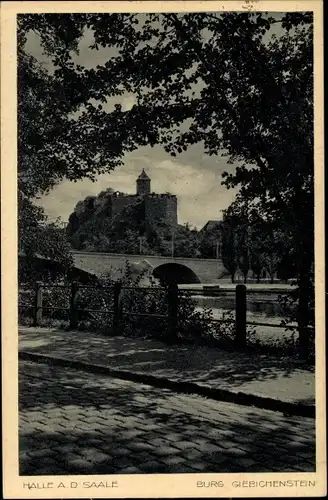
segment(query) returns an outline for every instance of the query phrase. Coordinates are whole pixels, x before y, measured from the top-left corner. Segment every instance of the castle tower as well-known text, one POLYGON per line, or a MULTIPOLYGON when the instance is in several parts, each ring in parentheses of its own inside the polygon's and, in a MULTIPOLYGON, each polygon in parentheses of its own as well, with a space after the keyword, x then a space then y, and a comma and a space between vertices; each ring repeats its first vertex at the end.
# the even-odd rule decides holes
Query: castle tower
POLYGON ((151 180, 143 169, 141 173, 138 177, 136 181, 137 189, 137 194, 138 196, 151 194, 150 193, 150 184, 151 180))

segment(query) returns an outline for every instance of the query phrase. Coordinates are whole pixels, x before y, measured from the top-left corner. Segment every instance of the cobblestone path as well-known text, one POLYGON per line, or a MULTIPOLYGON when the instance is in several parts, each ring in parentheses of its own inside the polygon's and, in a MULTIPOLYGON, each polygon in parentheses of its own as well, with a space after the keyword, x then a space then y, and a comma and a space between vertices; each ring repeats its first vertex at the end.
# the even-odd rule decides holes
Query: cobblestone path
POLYGON ((20 363, 20 418, 19 427, 20 449, 20 475, 143 473, 232 472, 315 472, 315 420, 310 418, 286 416, 280 413, 215 401, 192 395, 178 395, 171 391, 65 368, 24 361, 20 363))

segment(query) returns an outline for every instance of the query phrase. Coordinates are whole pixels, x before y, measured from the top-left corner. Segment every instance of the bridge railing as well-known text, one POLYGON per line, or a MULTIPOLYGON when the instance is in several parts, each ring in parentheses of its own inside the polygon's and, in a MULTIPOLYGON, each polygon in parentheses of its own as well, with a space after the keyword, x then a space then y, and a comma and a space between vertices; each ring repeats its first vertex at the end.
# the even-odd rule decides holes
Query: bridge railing
MULTIPOLYGON (((33 326, 39 326, 45 318, 59 318, 67 322, 70 329, 74 330, 78 328, 81 320, 93 316, 101 316, 109 334, 120 334, 124 324, 130 324, 132 331, 142 324, 144 328, 162 328, 166 333, 166 339, 174 341, 179 335, 179 323, 183 314, 188 316, 188 310, 182 310, 181 305, 185 297, 204 296, 209 297, 208 291, 197 288, 179 289, 177 285, 173 284, 167 287, 149 287, 127 286, 117 283, 112 286, 90 285, 81 285, 74 282, 70 285, 53 285, 36 283, 35 290, 20 288, 19 317, 31 317, 33 326)), ((276 328, 282 328, 282 325, 263 321, 250 321, 247 316, 247 289, 245 285, 237 284, 234 289, 226 290, 217 289, 212 291, 210 297, 221 297, 229 300, 234 306, 232 310, 234 317, 216 318, 211 315, 202 317, 203 322, 232 325, 234 345, 238 348, 244 348, 247 343, 247 326, 254 326, 276 328)), ((268 294, 265 290, 250 290, 250 294, 268 294)), ((297 330, 297 325, 287 325, 292 330, 297 330)))

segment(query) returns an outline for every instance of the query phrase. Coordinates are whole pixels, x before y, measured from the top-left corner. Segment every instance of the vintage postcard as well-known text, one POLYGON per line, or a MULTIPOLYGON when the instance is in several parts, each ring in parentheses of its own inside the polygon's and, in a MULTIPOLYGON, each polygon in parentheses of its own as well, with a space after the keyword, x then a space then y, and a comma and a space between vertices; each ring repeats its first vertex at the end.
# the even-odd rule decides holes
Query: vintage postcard
POLYGON ((3 2, 1 8, 1 168, 3 443, 4 499, 78 498, 317 497, 326 495, 325 318, 323 91, 323 3, 319 1, 242 1, 3 2))

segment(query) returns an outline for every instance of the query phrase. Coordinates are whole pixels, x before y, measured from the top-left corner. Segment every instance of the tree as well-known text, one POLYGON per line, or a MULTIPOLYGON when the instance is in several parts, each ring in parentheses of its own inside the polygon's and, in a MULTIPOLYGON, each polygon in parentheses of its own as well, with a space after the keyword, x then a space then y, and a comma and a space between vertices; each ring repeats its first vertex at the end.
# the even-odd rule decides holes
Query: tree
POLYGON ((231 229, 235 236, 235 258, 238 267, 244 275, 244 281, 246 282, 248 273, 251 268, 259 283, 261 275, 264 269, 269 275, 272 284, 276 275, 282 271, 286 273, 285 265, 289 267, 289 271, 288 278, 293 277, 293 269, 291 257, 292 249, 292 242, 288 235, 279 225, 279 221, 263 216, 259 211, 259 205, 257 201, 251 203, 240 195, 237 195, 236 199, 224 212, 224 221, 231 229))
POLYGON ((247 283, 247 279, 250 268, 250 254, 248 237, 249 229, 248 224, 240 226, 236 229, 236 246, 237 264, 243 275, 244 283, 247 283))
MULTIPOLYGON (((56 92, 52 95, 50 86, 47 112, 39 115, 53 117, 49 105, 55 103, 65 117, 88 103, 85 111, 79 118, 69 119, 62 135, 53 131, 52 136, 59 141, 64 135, 71 147, 76 139, 75 153, 67 157, 66 168, 56 174, 74 179, 94 175, 98 168, 110 169, 113 160, 129 149, 145 144, 163 143, 174 154, 180 152, 194 142, 205 141, 205 151, 212 155, 226 149, 232 160, 245 161, 257 167, 249 171, 246 164, 238 169, 236 179, 228 176, 227 183, 243 183, 243 193, 247 187, 242 181, 247 175, 252 186, 256 183, 263 196, 266 183, 270 193, 280 187, 271 181, 277 164, 283 171, 291 158, 296 177, 303 178, 312 162, 312 21, 311 14, 282 14, 279 19, 261 13, 181 14, 166 13, 141 16, 130 14, 96 15, 24 15, 19 17, 19 65, 34 77, 39 73, 32 64, 25 64, 24 39, 30 30, 39 33, 44 48, 55 65, 54 84, 56 92), (72 50, 76 50, 84 28, 93 30, 95 51, 99 46, 115 48, 117 54, 103 66, 88 71, 72 62, 72 50), (89 103, 90 98, 104 102, 111 96, 121 94, 123 90, 134 92, 138 99, 138 104, 125 113, 119 105, 112 113, 107 113, 96 104, 89 103), (276 23, 282 25, 283 35, 268 42, 264 38, 276 23), (182 132, 180 126, 188 118, 192 122, 187 132, 182 132), (116 143, 116 149, 108 149, 108 136, 112 147, 116 143), (197 83, 200 90, 197 98, 194 87, 197 83), (84 158, 83 167, 77 164, 84 158), (92 143, 97 132, 97 143, 92 143)), ((34 82, 23 76, 19 81, 19 102, 23 106, 23 98, 34 82)), ((46 96, 40 95, 36 102, 44 104, 46 96)), ((47 73, 44 88, 52 83, 47 73)), ((27 126, 24 119, 21 128, 23 132, 27 126)), ((68 152, 60 142, 60 150, 68 152)))
MULTIPOLYGON (((101 81, 94 72, 86 70, 72 62, 72 55, 78 51, 78 43, 88 25, 88 15, 44 14, 26 14, 17 16, 18 75, 18 170, 20 246, 27 254, 32 251, 40 253, 40 245, 35 245, 41 231, 40 224, 44 222, 46 216, 35 204, 35 200, 40 194, 48 192, 52 187, 65 178, 74 181, 85 178, 94 180, 98 174, 110 171, 121 164, 122 155, 132 147, 133 134, 129 134, 125 115, 118 105, 113 113, 106 114, 98 100, 97 106, 93 106, 90 101, 93 96, 93 91, 101 86, 101 81), (25 50, 27 38, 31 33, 38 37, 44 52, 49 58, 49 67, 44 66, 25 50)), ((106 91, 107 97, 122 94, 120 85, 122 69, 118 64, 115 72, 113 69, 106 91)), ((114 33, 130 15, 108 19, 114 33)), ((56 245, 45 245, 42 251, 44 256, 53 258, 56 245)), ((81 240, 78 245, 82 245, 86 238, 81 234, 75 238, 81 240)), ((117 39, 118 45, 126 34, 122 32, 117 39)), ((106 103, 106 97, 102 95, 99 100, 106 103)), ((55 257, 60 260, 61 256, 60 251, 55 257)))
POLYGON ((231 282, 234 283, 235 279, 235 275, 238 267, 236 237, 235 231, 235 227, 231 224, 225 221, 223 225, 222 240, 222 260, 225 267, 231 275, 231 282))
MULTIPOLYGON (((47 191, 64 178, 74 181, 87 177, 94 180, 97 174, 110 171, 120 164, 123 153, 129 149, 126 124, 124 122, 124 114, 118 109, 107 116, 99 102, 96 107, 89 103, 94 88, 98 88, 100 82, 95 73, 86 71, 81 67, 73 64, 72 55, 78 51, 78 43, 88 25, 88 15, 53 14, 18 15, 18 162, 19 188, 27 195, 32 197, 47 191), (31 55, 26 52, 26 39, 31 32, 38 37, 51 66, 50 70, 43 66, 31 55), (102 145, 99 149, 99 140, 102 145)), ((116 76, 112 75, 106 91, 107 96, 119 95, 123 92, 119 87, 119 69, 116 76)), ((104 94, 99 100, 106 102, 104 94)))
MULTIPOLYGON (((225 225, 230 228, 233 247, 233 267, 235 266, 242 272, 245 284, 247 282, 247 278, 250 268, 250 240, 249 236, 251 225, 250 207, 248 201, 238 194, 235 200, 223 213, 223 220, 225 225)), ((224 241, 223 246, 227 243, 224 241)), ((252 215, 255 209, 253 208, 252 215)))
POLYGON ((189 258, 193 257, 197 257, 199 253, 199 237, 197 229, 191 229, 189 222, 184 225, 179 225, 172 231, 172 235, 174 247, 174 256, 179 257, 185 257, 189 258))
POLYGON ((273 283, 277 272, 287 250, 287 245, 288 243, 285 239, 286 235, 281 231, 277 229, 273 229, 269 227, 267 232, 262 234, 261 245, 260 249, 263 261, 263 266, 269 274, 270 278, 270 282, 273 283))
POLYGON ((222 247, 222 229, 221 224, 216 224, 218 225, 213 225, 207 226, 202 229, 199 234, 199 250, 201 257, 206 258, 215 258, 219 257, 221 252, 220 248, 222 247))
MULTIPOLYGON (((314 254, 313 241, 314 228, 313 215, 313 30, 311 13, 284 13, 275 17, 264 13, 232 13, 220 14, 211 13, 179 14, 171 13, 140 16, 127 14, 72 16, 62 15, 55 19, 44 17, 37 24, 44 44, 50 40, 50 53, 54 39, 62 39, 70 23, 76 24, 68 41, 53 52, 57 68, 54 75, 60 90, 78 88, 77 92, 67 96, 70 109, 83 105, 86 111, 64 129, 64 138, 59 134, 61 150, 65 151, 68 162, 54 153, 57 163, 52 159, 55 172, 50 181, 66 176, 73 179, 83 176, 93 177, 96 172, 116 166, 123 152, 142 145, 160 143, 174 156, 197 142, 202 142, 206 153, 213 155, 225 151, 230 161, 241 163, 234 172, 225 175, 224 183, 228 188, 238 186, 242 197, 257 201, 265 221, 276 221, 291 241, 299 288, 298 319, 302 352, 307 351, 310 292, 314 254), (115 48, 116 54, 104 66, 90 70, 72 65, 69 49, 80 36, 81 25, 93 30, 95 51, 99 46, 115 48), (134 92, 137 104, 125 113, 119 105, 112 114, 99 108, 106 97, 123 91, 134 92), (272 35, 272 27, 280 25, 280 36, 272 35), (71 150, 66 145, 77 139, 77 145, 71 150), (46 29, 42 27, 42 20, 46 21, 46 29), (77 164, 82 156, 81 167, 77 164)), ((24 29, 31 18, 26 17, 24 29)))
POLYGON ((249 227, 249 234, 248 243, 250 262, 250 267, 256 279, 257 283, 259 283, 264 269, 265 269, 265 259, 262 250, 262 241, 263 235, 269 228, 264 228, 262 222, 260 218, 256 217, 256 221, 253 220, 249 227))
POLYGON ((35 265, 34 256, 45 257, 52 260, 59 265, 62 270, 62 277, 65 277, 72 264, 72 259, 70 253, 70 246, 66 238, 65 229, 61 226, 59 221, 49 222, 42 208, 35 206, 28 198, 21 196, 19 200, 20 206, 18 221, 18 248, 20 256, 24 259, 24 265, 19 274, 20 281, 35 283, 35 265))
POLYGON ((262 273, 264 267, 259 248, 254 245, 253 245, 250 251, 250 267, 253 272, 254 275, 257 283, 260 283, 260 280, 262 273))

